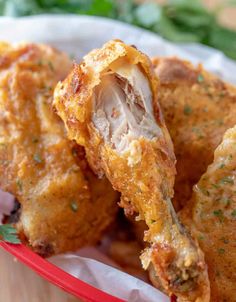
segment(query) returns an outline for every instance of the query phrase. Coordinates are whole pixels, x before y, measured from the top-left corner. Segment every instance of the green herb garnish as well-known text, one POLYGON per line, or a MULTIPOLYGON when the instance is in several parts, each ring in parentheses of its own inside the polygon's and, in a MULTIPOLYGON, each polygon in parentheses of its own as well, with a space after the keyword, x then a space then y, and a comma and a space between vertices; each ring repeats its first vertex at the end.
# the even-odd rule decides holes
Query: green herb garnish
POLYGON ((222 51, 231 58, 236 59, 236 32, 221 25, 218 20, 219 14, 223 8, 234 5, 235 1, 224 1, 219 9, 212 11, 208 10, 201 0, 188 1, 190 0, 169 0, 162 4, 146 2, 141 4, 134 0, 121 1, 113 0, 90 0, 86 1, 66 0, 55 0, 51 1, 45 0, 20 0, 22 1, 10 0, 6 1, 0 0, 0 15, 11 16, 15 17, 48 13, 55 14, 66 13, 101 16, 119 20, 147 29, 165 38, 174 42, 183 42, 187 43, 196 42, 204 44, 218 49, 222 51))
POLYGON ((214 210, 213 213, 215 216, 219 218, 220 222, 223 222, 224 218, 223 212, 220 208, 219 210, 214 210))
POLYGON ((231 212, 231 216, 236 217, 236 209, 235 209, 231 212))
POLYGON ((224 177, 220 180, 221 185, 222 184, 234 184, 234 179, 233 181, 232 177, 228 176, 224 177))
POLYGON ((184 108, 184 114, 188 116, 192 113, 192 109, 189 105, 185 105, 184 108))
POLYGON ((224 92, 226 91, 221 91, 219 94, 220 99, 221 98, 224 97, 226 93, 224 92))
POLYGON ((192 131, 195 133, 199 140, 200 139, 204 137, 204 136, 201 130, 202 129, 197 128, 199 127, 194 126, 193 128, 192 126, 192 131))
POLYGON ((216 125, 221 126, 225 123, 224 122, 222 119, 219 119, 215 121, 216 125))
POLYGON ((198 83, 200 83, 204 81, 204 78, 202 74, 199 74, 197 78, 198 83))
POLYGON ((225 253, 225 249, 223 248, 219 248, 218 251, 219 254, 224 254, 225 253))
POLYGON ((52 72, 53 70, 54 72, 54 67, 51 61, 50 62, 49 60, 48 65, 52 72))
POLYGON ((16 184, 19 190, 22 191, 23 187, 22 181, 19 179, 17 179, 16 182, 16 184))
POLYGON ((71 209, 73 212, 77 212, 78 210, 78 205, 76 201, 71 201, 70 205, 71 209))
POLYGON ((223 163, 221 163, 219 167, 219 169, 221 169, 225 167, 225 164, 223 163))
POLYGON ((210 196, 210 192, 206 189, 205 188, 201 188, 201 192, 206 196, 210 196))
POLYGON ((222 203, 224 203, 226 207, 230 205, 231 203, 231 199, 229 198, 223 198, 222 201, 222 203))
POLYGON ((14 244, 19 244, 20 242, 19 238, 18 238, 16 229, 10 224, 6 224, 4 225, 0 225, 0 240, 3 241, 8 242, 14 244))
POLYGON ((33 158, 35 162, 40 163, 44 162, 43 161, 41 157, 37 152, 36 154, 34 154, 33 158))
POLYGON ((217 210, 213 211, 214 215, 217 216, 221 216, 223 214, 221 209, 219 210, 217 210))

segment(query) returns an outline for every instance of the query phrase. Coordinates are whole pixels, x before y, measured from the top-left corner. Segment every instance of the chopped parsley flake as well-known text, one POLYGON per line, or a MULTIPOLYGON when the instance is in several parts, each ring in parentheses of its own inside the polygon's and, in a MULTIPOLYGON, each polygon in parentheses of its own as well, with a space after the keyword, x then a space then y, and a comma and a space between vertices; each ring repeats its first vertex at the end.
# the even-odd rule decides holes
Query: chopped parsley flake
POLYGON ((198 238, 200 240, 204 240, 204 236, 203 235, 199 235, 198 238))
POLYGON ((225 253, 225 249, 223 248, 219 248, 218 251, 219 254, 224 254, 225 253))
POLYGON ((200 139, 204 138, 204 135, 200 134, 198 136, 199 140, 200 139))
MULTIPOLYGON (((52 87, 50 86, 45 86, 42 88, 42 92, 47 93, 49 93, 52 89, 52 87)), ((44 102, 45 105, 47 105, 47 102, 44 102)))
POLYGON ((222 91, 219 93, 219 97, 224 97, 226 93, 224 92, 226 91, 222 91))
POLYGON ((204 81, 204 78, 202 74, 199 74, 197 79, 198 83, 200 83, 204 81))
POLYGON ((225 219, 224 218, 223 212, 220 208, 219 210, 214 210, 213 213, 216 217, 218 217, 221 222, 225 219))
POLYGON ((231 204, 231 200, 228 198, 224 198, 223 200, 222 198, 222 202, 226 205, 224 206, 229 206, 231 204))
POLYGON ((219 169, 221 169, 225 167, 225 164, 223 163, 221 163, 219 167, 219 169))
POLYGON ((192 127, 192 130, 196 135, 199 139, 203 138, 204 136, 201 130, 202 129, 200 129, 197 127, 192 127))
POLYGON ((211 184, 213 188, 217 188, 215 189, 219 188, 219 185, 215 184, 211 184))
POLYGON ((223 213, 221 209, 213 211, 214 215, 217 216, 222 216, 223 213))
POLYGON ((151 222, 152 224, 156 222, 156 220, 152 219, 151 218, 151 222))
POLYGON ((227 176, 225 177, 223 177, 220 181, 221 184, 234 184, 234 182, 232 178, 233 177, 227 176))
POLYGON ((216 123, 218 126, 222 126, 224 123, 222 119, 220 119, 216 121, 216 123))
POLYGON ((43 161, 41 157, 37 152, 36 154, 34 154, 33 158, 35 162, 40 163, 44 162, 43 161))
POLYGON ((16 182, 16 184, 19 190, 22 191, 23 187, 22 181, 19 179, 17 179, 16 182))
POLYGON ((76 201, 71 201, 70 205, 71 209, 73 212, 77 212, 78 210, 78 205, 76 201))
POLYGON ((235 209, 231 212, 231 216, 236 217, 236 209, 235 209))
POLYGON ((210 192, 204 188, 201 188, 202 193, 206 196, 210 196, 210 192))
POLYGON ((184 114, 188 116, 192 113, 192 109, 189 105, 185 105, 184 108, 184 114))
POLYGON ((18 238, 16 229, 13 226, 9 224, 4 224, 6 225, 0 225, 0 240, 14 244, 19 244, 20 242, 19 238, 18 238))
POLYGON ((52 72, 53 70, 54 72, 54 67, 51 61, 50 62, 49 60, 48 65, 52 72))

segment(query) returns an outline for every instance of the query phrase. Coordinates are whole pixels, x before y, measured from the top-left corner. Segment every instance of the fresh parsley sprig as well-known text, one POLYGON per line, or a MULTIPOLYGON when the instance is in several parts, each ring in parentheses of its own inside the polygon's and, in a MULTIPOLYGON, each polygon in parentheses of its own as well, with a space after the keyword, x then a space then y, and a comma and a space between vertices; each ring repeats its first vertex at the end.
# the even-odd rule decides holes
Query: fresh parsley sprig
POLYGON ((20 239, 18 237, 16 229, 10 224, 3 224, 5 225, 0 225, 0 241, 3 241, 14 244, 20 244, 20 239))
POLYGON ((146 2, 142 4, 138 4, 135 0, 6 0, 0 0, 0 15, 21 16, 33 15, 45 13, 51 13, 55 14, 64 13, 68 13, 101 16, 116 19, 147 29, 154 32, 171 41, 181 43, 198 42, 215 48, 220 50, 230 57, 236 60, 236 32, 220 25, 218 21, 219 14, 224 7, 236 5, 236 0, 226 0, 213 11, 210 11, 203 5, 201 0, 167 0, 163 6, 153 1, 146 2))

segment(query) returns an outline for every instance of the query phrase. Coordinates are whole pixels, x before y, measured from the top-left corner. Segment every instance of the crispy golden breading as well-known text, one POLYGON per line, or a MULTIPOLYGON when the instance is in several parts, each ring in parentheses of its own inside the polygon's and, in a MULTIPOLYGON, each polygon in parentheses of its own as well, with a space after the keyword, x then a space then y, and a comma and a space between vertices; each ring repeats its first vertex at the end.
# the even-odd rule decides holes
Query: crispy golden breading
POLYGON ((226 130, 232 127, 236 124, 236 88, 222 81, 206 71, 200 66, 195 68, 188 62, 175 58, 153 59, 156 73, 160 81, 160 85, 158 89, 158 98, 162 108, 166 124, 173 141, 175 153, 177 160, 177 173, 175 185, 175 199, 174 204, 177 210, 184 206, 191 197, 193 185, 197 183, 201 176, 206 170, 207 166, 212 162, 215 148, 219 145, 226 130))
POLYGON ((196 242, 190 238, 183 227, 179 223, 171 202, 173 190, 175 171, 175 159, 172 143, 164 123, 156 97, 157 97, 157 81, 147 57, 134 48, 126 45, 120 41, 115 40, 107 43, 101 49, 95 50, 88 54, 80 65, 76 65, 65 81, 58 84, 54 94, 54 103, 59 114, 65 123, 70 138, 75 140, 85 147, 88 160, 94 171, 101 176, 104 172, 115 189, 122 193, 121 204, 127 214, 136 213, 139 220, 145 220, 149 229, 145 235, 145 239, 148 243, 148 247, 142 255, 143 268, 154 267, 156 277, 164 289, 170 296, 176 295, 179 301, 209 301, 209 286, 206 268, 203 255, 196 242))
POLYGON ((201 247, 204 252, 208 266, 211 289, 211 302, 236 302, 236 206, 236 147, 236 126, 228 130, 224 136, 222 143, 218 146, 214 154, 214 161, 208 168, 205 174, 203 174, 197 185, 195 185, 192 199, 188 206, 182 212, 182 218, 183 222, 191 227, 192 231, 198 239, 201 247))
MULTIPOLYGON (((51 106, 53 90, 58 80, 63 79, 71 67, 71 63, 66 55, 48 46, 31 44, 22 44, 14 46, 1 42, 0 47, 0 181, 0 188, 13 194, 21 204, 21 214, 18 229, 24 234, 35 251, 45 256, 78 248, 85 245, 96 243, 100 238, 102 232, 114 218, 116 210, 116 195, 107 180, 99 180, 86 168, 83 173, 80 167, 76 163, 76 158, 77 147, 66 138, 63 124, 53 111, 51 106)), ((78 162, 83 165, 84 157, 78 162)))

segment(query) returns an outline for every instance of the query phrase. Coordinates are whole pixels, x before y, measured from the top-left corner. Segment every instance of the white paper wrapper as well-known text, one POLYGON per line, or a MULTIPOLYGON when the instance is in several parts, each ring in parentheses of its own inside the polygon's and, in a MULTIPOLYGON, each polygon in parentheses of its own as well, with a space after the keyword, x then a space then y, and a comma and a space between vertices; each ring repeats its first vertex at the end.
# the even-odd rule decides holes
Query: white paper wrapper
MULTIPOLYGON (((134 44, 141 50, 151 56, 177 56, 191 61, 195 64, 202 63, 206 69, 218 75, 227 81, 236 84, 236 63, 226 57, 220 52, 207 47, 196 44, 186 45, 175 45, 154 34, 122 23, 102 18, 79 16, 52 16, 47 15, 43 16, 29 17, 19 19, 5 18, 0 18, 0 40, 4 40, 12 42, 26 41, 41 42, 50 44, 75 56, 77 61, 81 59, 87 52, 94 48, 99 47, 108 40, 116 38, 120 39, 129 44, 134 44)), ((167 302, 169 299, 153 287, 146 283, 115 268, 116 264, 99 251, 94 248, 86 248, 77 253, 73 253, 52 257, 50 261, 59 266, 71 274, 115 296, 128 301, 157 302, 167 302)), ((12 206, 12 199, 8 200, 5 195, 0 195, 0 219, 2 214, 8 214, 9 210, 4 201, 7 201, 12 206)))
POLYGON ((4 217, 4 215, 10 215, 11 212, 14 207, 14 197, 10 194, 6 192, 4 192, 0 190, 0 225, 2 224, 2 220, 4 217))
POLYGON ((178 45, 168 42, 155 34, 149 32, 120 22, 103 18, 82 16, 78 17, 73 15, 69 16, 56 15, 52 16, 44 15, 43 16, 27 17, 19 19, 15 19, 7 17, 0 18, 0 40, 4 40, 12 42, 23 41, 21 40, 47 43, 76 56, 79 59, 93 48, 100 47, 104 43, 111 39, 118 38, 129 44, 133 44, 150 56, 178 56, 184 59, 190 60, 194 63, 203 63, 206 69, 217 74, 228 81, 236 84, 236 63, 224 56, 221 52, 205 46, 197 44, 178 45))
POLYGON ((112 265, 117 266, 112 261, 94 248, 85 248, 77 253, 56 256, 51 258, 50 261, 56 265, 69 272, 74 276, 102 290, 126 301, 131 302, 169 302, 168 296, 167 297, 152 286, 111 266, 112 265))

